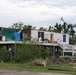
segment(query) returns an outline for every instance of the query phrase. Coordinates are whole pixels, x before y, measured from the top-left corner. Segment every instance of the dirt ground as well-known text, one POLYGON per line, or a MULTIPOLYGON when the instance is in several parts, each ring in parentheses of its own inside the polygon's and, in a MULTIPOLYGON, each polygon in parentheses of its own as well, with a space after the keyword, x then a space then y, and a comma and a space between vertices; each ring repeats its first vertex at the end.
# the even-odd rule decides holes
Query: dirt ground
POLYGON ((38 73, 34 72, 22 71, 15 71, 11 70, 13 71, 5 70, 0 70, 0 75, 69 75, 67 74, 63 74, 51 73, 38 73))

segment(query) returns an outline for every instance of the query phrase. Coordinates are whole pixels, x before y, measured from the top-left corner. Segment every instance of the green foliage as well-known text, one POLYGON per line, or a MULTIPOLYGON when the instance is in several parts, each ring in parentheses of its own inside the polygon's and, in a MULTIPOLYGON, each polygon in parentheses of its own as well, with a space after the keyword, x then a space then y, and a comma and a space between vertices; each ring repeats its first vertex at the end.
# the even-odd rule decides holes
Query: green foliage
POLYGON ((19 61, 17 62, 21 61, 19 62, 25 62, 32 61, 32 60, 41 58, 44 59, 48 57, 49 57, 50 53, 50 51, 45 49, 44 47, 39 46, 35 44, 20 44, 22 45, 18 45, 16 50, 16 54, 14 49, 10 51, 8 50, 6 50, 3 46, 0 50, 0 61, 19 61))
POLYGON ((57 23, 56 24, 54 27, 55 27, 54 30, 56 32, 57 32, 61 33, 62 29, 62 25, 57 23))
POLYGON ((13 23, 13 24, 10 28, 16 29, 20 29, 23 28, 23 24, 24 26, 23 22, 19 22, 19 21, 15 23, 13 23))
POLYGON ((40 26, 39 30, 46 31, 47 31, 47 28, 41 27, 40 26))
POLYGON ((17 51, 16 55, 15 59, 16 57, 16 61, 22 61, 20 62, 25 61, 27 61, 25 62, 33 60, 37 58, 43 58, 44 59, 49 56, 50 53, 49 50, 47 50, 44 48, 40 46, 33 44, 23 44, 19 46, 17 51))
POLYGON ((69 44, 75 45, 76 43, 76 35, 75 37, 71 38, 73 37, 69 38, 69 44))
POLYGON ((0 48, 0 61, 4 61, 5 59, 5 57, 6 51, 4 46, 0 48))
POLYGON ((32 25, 25 25, 24 24, 23 29, 34 29, 37 28, 32 26, 32 25))
POLYGON ((54 31, 54 27, 50 26, 48 27, 48 31, 53 32, 54 31))
POLYGON ((14 51, 12 50, 10 51, 5 49, 7 48, 4 46, 0 48, 0 61, 5 61, 3 62, 8 61, 14 60, 14 51))
POLYGON ((10 27, 8 28, 19 29, 36 29, 36 27, 34 27, 31 25, 25 25, 23 24, 25 23, 21 22, 17 21, 19 22, 13 23, 14 24, 10 27))

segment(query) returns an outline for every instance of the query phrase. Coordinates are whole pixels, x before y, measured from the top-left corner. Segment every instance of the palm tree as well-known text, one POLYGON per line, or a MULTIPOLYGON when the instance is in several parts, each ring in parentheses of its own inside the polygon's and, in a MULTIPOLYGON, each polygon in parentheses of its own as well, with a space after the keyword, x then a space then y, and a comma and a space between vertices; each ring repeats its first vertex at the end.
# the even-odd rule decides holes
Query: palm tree
POLYGON ((70 36, 69 41, 70 39, 69 43, 72 44, 76 44, 76 38, 75 31, 73 30, 70 31, 70 36))
POLYGON ((72 37, 73 38, 75 34, 75 32, 73 28, 73 26, 74 25, 70 24, 70 29, 69 33, 72 37))
POLYGON ((49 26, 48 31, 51 31, 51 28, 53 27, 49 26))
POLYGON ((61 33, 62 29, 62 25, 57 23, 56 24, 54 27, 54 31, 57 32, 61 33))
POLYGON ((52 31, 53 32, 54 31, 54 27, 50 26, 49 25, 48 31, 52 31))
POLYGON ((68 25, 64 22, 62 26, 63 31, 64 33, 68 33, 68 25))

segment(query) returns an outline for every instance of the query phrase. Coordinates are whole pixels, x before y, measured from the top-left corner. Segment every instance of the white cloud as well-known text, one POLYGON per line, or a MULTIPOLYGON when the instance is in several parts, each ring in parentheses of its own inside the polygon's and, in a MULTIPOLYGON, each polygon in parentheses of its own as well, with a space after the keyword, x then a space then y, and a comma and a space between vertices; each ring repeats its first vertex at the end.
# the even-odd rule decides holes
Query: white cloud
POLYGON ((42 24, 42 26, 55 24, 58 20, 59 22, 60 17, 63 17, 69 22, 69 20, 71 20, 70 22, 76 22, 75 20, 76 14, 75 15, 76 11, 76 4, 75 6, 76 0, 66 0, 68 1, 64 0, 0 0, 0 19, 1 17, 0 25, 3 25, 1 24, 9 26, 14 22, 21 21, 25 23, 26 24, 31 24, 41 26, 42 24))

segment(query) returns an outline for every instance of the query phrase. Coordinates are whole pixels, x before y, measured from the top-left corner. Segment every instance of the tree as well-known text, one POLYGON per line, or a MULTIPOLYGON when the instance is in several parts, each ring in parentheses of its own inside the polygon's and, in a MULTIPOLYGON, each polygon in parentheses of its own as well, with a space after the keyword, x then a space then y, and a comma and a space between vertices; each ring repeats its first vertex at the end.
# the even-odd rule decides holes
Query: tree
POLYGON ((25 25, 23 24, 25 23, 21 22, 17 21, 19 22, 13 23, 14 24, 10 27, 8 28, 19 29, 36 29, 35 25, 34 27, 31 25, 25 25))
POLYGON ((47 28, 41 27, 40 26, 39 30, 46 31, 47 31, 47 28))
POLYGON ((54 27, 50 26, 49 25, 48 31, 52 31, 53 32, 54 31, 54 27))
POLYGON ((33 27, 32 28, 32 29, 36 29, 36 26, 35 26, 33 27))
POLYGON ((75 32, 73 28, 73 26, 74 25, 70 24, 70 29, 69 33, 72 37, 73 38, 75 34, 75 32))
POLYGON ((32 25, 27 25, 27 29, 32 29, 32 25))
POLYGON ((19 21, 15 23, 13 23, 13 25, 9 28, 18 29, 22 29, 24 24, 22 23, 24 22, 19 22, 19 21))
POLYGON ((63 22, 62 28, 64 33, 68 33, 69 31, 70 25, 67 24, 63 18, 62 16, 61 19, 63 22))
POLYGON ((72 24, 68 24, 70 25, 69 33, 70 37, 69 40, 70 38, 70 44, 75 44, 76 42, 76 38, 75 40, 76 36, 75 38, 75 32, 73 28, 73 25, 72 24))
POLYGON ((56 24, 54 27, 54 31, 57 32, 61 33, 62 29, 62 25, 57 23, 56 24))
POLYGON ((73 30, 73 25, 71 24, 67 24, 67 26, 64 22, 63 27, 64 34, 65 33, 67 33, 73 37, 75 33, 74 28, 73 30))
POLYGON ((73 28, 73 25, 71 24, 64 23, 63 26, 63 31, 64 33, 68 33, 70 37, 70 44, 74 44, 75 43, 74 40, 75 42, 74 35, 75 37, 75 32, 73 28))
POLYGON ((68 33, 68 25, 64 22, 62 26, 63 31, 64 33, 68 33))
POLYGON ((49 26, 48 31, 51 31, 51 28, 53 27, 49 26))
POLYGON ((24 24, 23 29, 36 29, 35 25, 34 27, 31 25, 25 25, 24 24))

